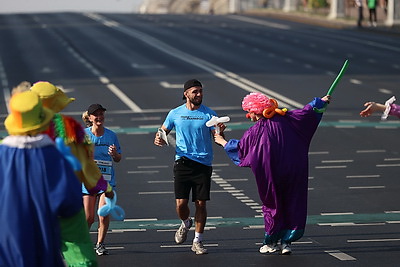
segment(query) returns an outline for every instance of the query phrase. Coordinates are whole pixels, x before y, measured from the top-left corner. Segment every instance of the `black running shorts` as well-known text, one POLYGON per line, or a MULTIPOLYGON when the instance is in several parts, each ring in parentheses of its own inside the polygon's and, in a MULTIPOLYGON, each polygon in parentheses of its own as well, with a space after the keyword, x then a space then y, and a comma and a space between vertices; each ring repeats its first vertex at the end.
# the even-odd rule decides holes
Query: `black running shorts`
POLYGON ((212 167, 204 165, 195 161, 189 159, 185 157, 183 157, 174 162, 174 183, 175 195, 176 199, 189 199, 190 192, 192 189, 192 201, 201 200, 210 200, 210 191, 211 181, 212 167))

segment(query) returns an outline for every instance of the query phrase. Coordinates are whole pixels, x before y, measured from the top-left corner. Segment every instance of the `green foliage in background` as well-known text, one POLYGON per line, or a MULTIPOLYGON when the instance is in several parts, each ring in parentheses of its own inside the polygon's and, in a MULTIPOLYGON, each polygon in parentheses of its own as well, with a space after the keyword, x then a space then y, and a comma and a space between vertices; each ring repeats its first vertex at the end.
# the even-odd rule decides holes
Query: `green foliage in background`
POLYGON ((308 6, 311 8, 317 8, 328 7, 328 3, 327 0, 308 0, 308 6))

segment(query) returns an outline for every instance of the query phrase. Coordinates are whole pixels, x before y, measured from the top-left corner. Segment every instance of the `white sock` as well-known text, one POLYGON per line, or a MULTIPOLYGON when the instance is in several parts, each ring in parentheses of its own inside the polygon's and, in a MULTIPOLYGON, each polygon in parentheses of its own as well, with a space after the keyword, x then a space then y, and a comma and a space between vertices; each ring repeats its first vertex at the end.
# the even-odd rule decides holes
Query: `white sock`
POLYGON ((202 235, 204 234, 196 232, 195 231, 195 236, 193 240, 193 242, 202 242, 202 235))
POLYGON ((190 224, 190 218, 189 216, 186 220, 182 220, 182 224, 186 227, 184 228, 189 228, 190 224))

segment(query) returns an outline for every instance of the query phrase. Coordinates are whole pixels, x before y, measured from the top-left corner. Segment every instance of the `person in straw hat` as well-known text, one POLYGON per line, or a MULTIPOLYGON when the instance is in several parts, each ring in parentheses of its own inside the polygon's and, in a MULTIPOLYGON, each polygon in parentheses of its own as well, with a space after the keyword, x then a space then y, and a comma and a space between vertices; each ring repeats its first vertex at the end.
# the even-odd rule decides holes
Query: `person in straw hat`
MULTIPOLYGON (((71 148, 71 153, 81 162, 82 169, 76 172, 80 180, 87 189, 89 194, 94 195, 105 192, 105 196, 113 199, 113 189, 105 179, 94 160, 94 149, 93 145, 87 137, 83 128, 76 120, 71 117, 60 114, 59 113, 69 104, 76 98, 69 98, 62 90, 51 83, 46 81, 40 81, 33 84, 30 90, 38 94, 43 103, 43 106, 52 110, 55 114, 51 122, 49 127, 45 132, 54 140, 58 137, 62 138, 67 146, 71 148)), ((91 249, 93 252, 93 246, 91 242, 84 243, 83 241, 79 241, 80 236, 85 239, 85 235, 74 235, 74 242, 66 242, 67 249, 63 250, 65 260, 70 264, 81 263, 82 259, 77 258, 75 251, 76 245, 85 250, 91 249)), ((90 227, 92 225, 87 223, 88 219, 88 213, 86 210, 79 222, 77 219, 75 226, 80 229, 79 225, 86 224, 83 229, 90 227)), ((63 232, 63 240, 68 240, 72 237, 68 236, 75 231, 63 232)), ((94 259, 88 258, 89 262, 94 259)), ((66 227, 66 229, 71 229, 71 227, 66 227)), ((88 255, 92 256, 92 252, 88 255)))
POLYGON ((2 232, 0 236, 0 262, 2 266, 57 267, 65 266, 61 254, 61 242, 59 222, 59 217, 69 219, 82 212, 82 201, 80 184, 70 164, 58 150, 49 136, 42 133, 48 126, 54 115, 52 111, 42 106, 41 100, 36 93, 29 91, 17 93, 12 96, 9 103, 10 113, 5 120, 4 125, 10 136, 5 137, 0 146, 0 202, 3 206, 0 210, 0 220, 2 224, 2 232))

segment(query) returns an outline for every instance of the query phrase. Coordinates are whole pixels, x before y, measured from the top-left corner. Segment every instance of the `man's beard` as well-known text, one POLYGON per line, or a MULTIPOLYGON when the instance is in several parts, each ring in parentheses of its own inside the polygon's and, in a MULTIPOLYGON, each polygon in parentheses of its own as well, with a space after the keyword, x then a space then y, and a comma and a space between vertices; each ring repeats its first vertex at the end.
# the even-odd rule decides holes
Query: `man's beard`
POLYGON ((196 106, 200 106, 202 102, 202 98, 197 98, 199 99, 194 98, 192 99, 190 99, 190 103, 191 103, 196 106))

